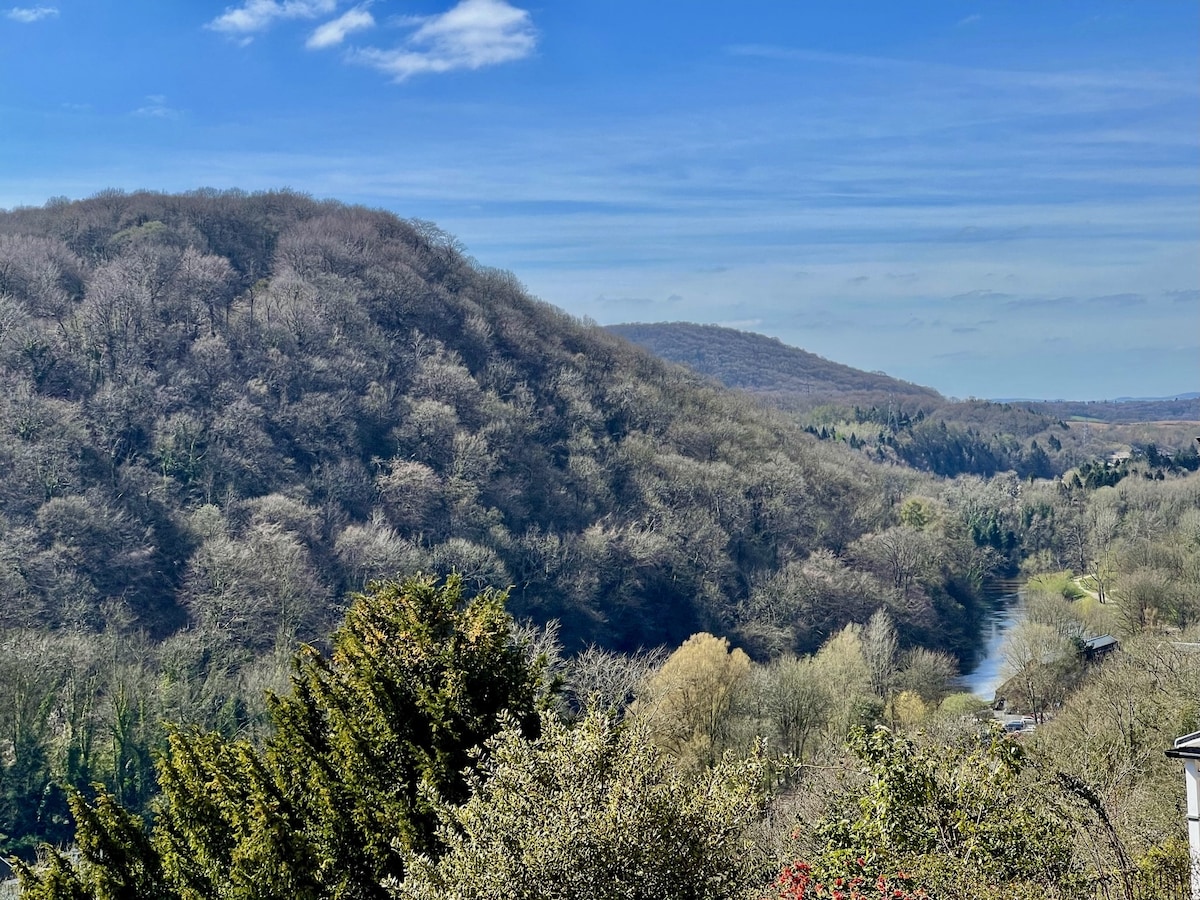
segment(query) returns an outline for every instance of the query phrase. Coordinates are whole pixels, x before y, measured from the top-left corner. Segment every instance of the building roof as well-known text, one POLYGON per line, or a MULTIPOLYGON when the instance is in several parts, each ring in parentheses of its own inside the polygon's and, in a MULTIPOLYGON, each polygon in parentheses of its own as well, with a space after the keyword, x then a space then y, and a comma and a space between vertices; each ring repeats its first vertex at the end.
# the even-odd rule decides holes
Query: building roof
POLYGON ((1200 731, 1177 738, 1173 743, 1173 747, 1165 751, 1168 757, 1187 759, 1200 759, 1200 731))
POLYGON ((1101 652, 1113 648, 1118 645, 1118 641, 1114 636, 1107 634, 1098 636, 1089 639, 1084 642, 1084 648, 1085 652, 1101 652))

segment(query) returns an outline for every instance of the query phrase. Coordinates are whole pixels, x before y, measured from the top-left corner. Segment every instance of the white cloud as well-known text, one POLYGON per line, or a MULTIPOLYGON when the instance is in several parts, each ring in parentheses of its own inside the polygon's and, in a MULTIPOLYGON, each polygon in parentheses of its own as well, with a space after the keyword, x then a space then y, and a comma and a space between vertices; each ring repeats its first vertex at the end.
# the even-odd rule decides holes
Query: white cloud
POLYGON ((276 20, 289 19, 310 19, 333 13, 337 7, 337 0, 247 0, 240 6, 227 8, 225 12, 207 24, 209 29, 230 34, 246 35, 268 29, 276 20))
POLYGON ((178 111, 168 106, 166 95, 147 95, 145 104, 134 111, 134 115, 143 117, 156 118, 178 118, 178 111))
POLYGON ((309 49, 321 49, 337 45, 343 42, 349 33, 373 27, 375 23, 373 16, 362 5, 348 11, 338 18, 324 24, 315 29, 305 44, 309 49))
POLYGON ((472 70, 525 58, 533 52, 536 44, 536 33, 532 26, 528 11, 517 8, 502 0, 463 0, 444 14, 408 19, 409 23, 418 26, 401 47, 389 50, 371 48, 358 51, 355 59, 389 74, 399 82, 420 73, 440 73, 458 70, 472 70))
POLYGON ((6 12, 6 18, 25 24, 33 23, 43 19, 57 17, 60 11, 55 7, 39 7, 28 8, 13 7, 6 12))

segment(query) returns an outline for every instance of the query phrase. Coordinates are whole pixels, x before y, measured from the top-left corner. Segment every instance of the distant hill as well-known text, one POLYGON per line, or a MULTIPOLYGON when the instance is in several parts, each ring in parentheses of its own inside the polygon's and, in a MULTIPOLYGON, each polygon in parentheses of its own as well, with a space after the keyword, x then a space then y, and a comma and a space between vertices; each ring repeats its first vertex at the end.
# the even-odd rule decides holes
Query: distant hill
POLYGON ((674 322, 670 323, 633 323, 608 326, 608 330, 644 347, 662 358, 686 365, 728 386, 770 396, 778 406, 791 407, 815 405, 832 400, 845 404, 867 404, 893 398, 923 405, 936 405, 946 401, 935 390, 876 373, 856 369, 785 344, 775 338, 719 326, 674 322))
POLYGON ((966 474, 989 476, 1002 471, 1013 471, 1025 477, 1053 477, 1087 460, 1154 448, 1177 454, 1194 454, 1192 422, 1200 421, 1200 400, 1183 395, 1174 399, 1079 402, 948 400, 932 389, 836 363, 770 337, 717 326, 677 323, 610 325, 609 330, 643 346, 663 358, 684 365, 727 386, 747 391, 773 406, 795 415, 808 431, 823 440, 844 441, 874 459, 899 462, 943 476, 966 474))
POLYGON ((1129 424, 1159 422, 1200 422, 1200 397, 1194 394, 1181 394, 1176 397, 1148 399, 1123 398, 1110 401, 1024 401, 1025 405, 1046 415, 1056 418, 1081 421, 1097 421, 1112 424, 1129 424))

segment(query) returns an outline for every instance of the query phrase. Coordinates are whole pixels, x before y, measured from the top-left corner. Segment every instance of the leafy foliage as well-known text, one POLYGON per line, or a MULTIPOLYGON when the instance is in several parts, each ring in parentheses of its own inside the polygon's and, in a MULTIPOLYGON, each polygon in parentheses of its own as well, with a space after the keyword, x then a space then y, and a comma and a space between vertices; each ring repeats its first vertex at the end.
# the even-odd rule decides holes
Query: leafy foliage
POLYGON ((741 649, 730 649, 728 642, 705 632, 691 637, 669 656, 660 668, 645 680, 632 712, 649 723, 657 745, 681 761, 710 766, 716 762, 728 725, 730 711, 741 681, 750 674, 750 660, 741 649))
POLYGON ((973 746, 956 750, 945 746, 922 746, 912 738, 880 728, 852 732, 850 745, 865 767, 866 783, 843 814, 835 813, 818 824, 814 833, 822 848, 811 860, 816 876, 825 881, 848 876, 851 861, 863 860, 860 873, 870 880, 904 871, 936 895, 967 896, 966 886, 976 883, 998 885, 1026 883, 1048 885, 1068 881, 1074 866, 1071 832, 1055 807, 1048 783, 1031 781, 1025 769, 1025 756, 1019 744, 990 733, 973 746))
POLYGON ((406 900, 562 900, 584 896, 607 900, 657 900, 664 897, 689 897, 705 900, 743 898, 761 882, 764 861, 752 838, 752 828, 765 799, 760 792, 765 763, 756 757, 738 763, 728 760, 703 773, 686 773, 654 747, 651 733, 636 720, 619 727, 599 713, 591 713, 572 728, 546 718, 539 738, 528 742, 515 730, 506 731, 490 743, 471 800, 451 810, 443 833, 448 849, 440 859, 415 862, 395 895, 406 900))

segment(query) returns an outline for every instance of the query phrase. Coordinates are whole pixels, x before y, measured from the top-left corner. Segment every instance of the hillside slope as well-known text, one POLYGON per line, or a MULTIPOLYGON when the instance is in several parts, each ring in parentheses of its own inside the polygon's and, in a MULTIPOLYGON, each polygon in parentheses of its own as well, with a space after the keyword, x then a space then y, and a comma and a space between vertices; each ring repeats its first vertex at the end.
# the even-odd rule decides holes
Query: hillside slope
POLYGON ((756 632, 747 598, 786 566, 820 552, 832 553, 809 593, 809 618, 770 626, 809 647, 842 623, 890 604, 905 636, 946 645, 970 643, 961 609, 945 592, 949 569, 931 568, 901 596, 873 575, 866 555, 845 552, 867 533, 894 525, 894 492, 865 460, 819 442, 789 422, 528 296, 512 276, 469 262, 450 238, 428 224, 288 193, 201 192, 176 196, 116 193, 0 213, 0 627, 99 627, 119 621, 165 634, 186 625, 203 636, 259 650, 326 633, 346 592, 394 572, 459 570, 474 584, 513 585, 513 611, 540 621, 559 618, 569 647, 596 641, 613 648, 674 644, 698 629, 756 632))
POLYGON ((817 403, 836 398, 839 402, 852 404, 890 397, 927 404, 943 403, 943 398, 934 390, 877 373, 871 373, 840 364, 766 336, 719 326, 675 322, 671 323, 634 323, 609 326, 610 331, 646 348, 658 356, 690 367, 717 380, 727 386, 769 395, 776 401, 789 398, 792 404, 817 403))

